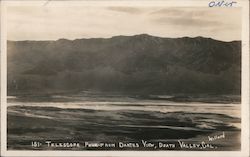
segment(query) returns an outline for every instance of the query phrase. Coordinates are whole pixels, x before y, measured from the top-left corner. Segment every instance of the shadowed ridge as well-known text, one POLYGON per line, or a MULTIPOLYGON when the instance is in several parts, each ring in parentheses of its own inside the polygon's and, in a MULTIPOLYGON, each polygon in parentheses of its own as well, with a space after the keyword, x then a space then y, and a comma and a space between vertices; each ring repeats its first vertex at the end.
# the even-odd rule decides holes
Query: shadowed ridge
POLYGON ((157 93, 163 94, 170 93, 224 93, 239 94, 241 85, 241 42, 236 41, 230 42, 225 42, 219 41, 209 38, 198 37, 168 38, 157 37, 146 34, 141 34, 132 36, 116 36, 109 38, 78 39, 74 40, 60 39, 56 41, 22 41, 8 42, 8 92, 15 93, 35 90, 60 90, 65 91, 80 90, 89 90, 132 93, 131 92, 146 94, 157 93))

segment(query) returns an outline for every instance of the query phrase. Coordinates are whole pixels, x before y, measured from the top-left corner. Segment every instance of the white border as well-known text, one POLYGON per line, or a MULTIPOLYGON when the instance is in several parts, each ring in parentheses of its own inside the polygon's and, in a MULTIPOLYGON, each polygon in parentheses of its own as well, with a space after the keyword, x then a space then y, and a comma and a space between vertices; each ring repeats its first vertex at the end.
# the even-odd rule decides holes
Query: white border
MULTIPOLYGON (((8 6, 30 6, 40 6, 45 4, 49 5, 48 2, 39 0, 35 1, 16 1, 1 1, 1 156, 145 156, 149 157, 154 156, 169 156, 180 157, 178 156, 193 157, 199 156, 208 157, 212 156, 215 157, 249 157, 249 1, 245 0, 237 1, 237 7, 242 7, 242 104, 241 109, 242 121, 241 126, 242 130, 241 135, 241 151, 173 151, 7 151, 6 145, 7 141, 7 124, 6 109, 7 107, 6 102, 7 86, 6 88, 7 80, 7 68, 6 60, 7 62, 6 47, 7 32, 6 29, 6 17, 7 19, 6 8, 8 6)), ((116 6, 120 5, 127 6, 158 6, 181 7, 208 7, 209 0, 180 0, 176 1, 170 0, 159 0, 155 1, 149 0, 148 1, 142 0, 114 0, 110 1, 104 0, 86 0, 84 1, 50 1, 49 3, 53 3, 53 6, 68 6, 66 7, 75 6, 94 6, 98 5, 105 6, 116 6)))
POLYGON ((6 21, 6 15, 5 17, 6 9, 4 6, 2 0, 1 2, 1 45, 0 43, 1 47, 1 155, 3 155, 4 148, 6 148, 6 142, 2 142, 7 140, 6 133, 7 126, 6 123, 7 119, 6 121, 7 111, 6 113, 7 106, 6 102, 7 98, 6 99, 7 92, 6 94, 7 88, 7 83, 6 85, 7 77, 7 68, 2 68, 5 67, 6 67, 7 63, 6 52, 6 43, 5 38, 6 40, 6 35, 7 31, 4 30, 6 30, 6 26, 4 21, 6 21))

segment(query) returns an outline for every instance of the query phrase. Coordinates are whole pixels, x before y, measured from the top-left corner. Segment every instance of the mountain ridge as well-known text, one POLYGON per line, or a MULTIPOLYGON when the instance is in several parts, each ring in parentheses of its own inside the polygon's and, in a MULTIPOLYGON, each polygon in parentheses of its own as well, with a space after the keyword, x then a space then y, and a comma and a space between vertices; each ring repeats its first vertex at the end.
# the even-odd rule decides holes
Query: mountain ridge
POLYGON ((110 39, 120 37, 126 37, 143 36, 147 36, 159 38, 166 39, 181 39, 186 38, 193 39, 197 38, 210 39, 223 42, 241 42, 241 40, 237 40, 225 41, 217 39, 216 39, 209 37, 199 36, 191 37, 187 36, 179 37, 164 37, 152 35, 145 33, 141 34, 129 35, 116 35, 109 37, 103 38, 105 37, 91 37, 87 38, 85 37, 73 39, 62 38, 51 40, 8 40, 6 41, 12 42, 33 41, 47 41, 47 42, 63 40, 71 41, 80 40, 99 39, 110 39))
POLYGON ((235 93, 240 94, 241 80, 241 41, 235 41, 227 42, 215 40, 211 38, 198 37, 192 38, 188 37, 178 38, 165 38, 157 37, 145 34, 130 36, 116 36, 108 38, 74 39, 76 40, 61 39, 54 41, 8 41, 7 47, 8 63, 8 93, 19 93, 39 90, 45 93, 51 91, 70 91, 74 90, 79 91, 92 89, 98 91, 107 91, 133 93, 131 92, 144 93, 157 93, 161 94, 168 93, 235 93))

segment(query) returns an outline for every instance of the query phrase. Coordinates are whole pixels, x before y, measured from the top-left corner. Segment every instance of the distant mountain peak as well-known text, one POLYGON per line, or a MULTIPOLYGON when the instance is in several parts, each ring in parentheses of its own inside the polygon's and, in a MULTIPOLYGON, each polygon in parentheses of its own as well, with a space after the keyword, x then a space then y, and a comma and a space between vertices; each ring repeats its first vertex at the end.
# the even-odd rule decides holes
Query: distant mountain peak
POLYGON ((55 41, 60 42, 67 42, 72 40, 70 40, 65 38, 61 38, 55 41))
POLYGON ((132 36, 135 37, 156 37, 145 33, 143 34, 139 34, 132 36))

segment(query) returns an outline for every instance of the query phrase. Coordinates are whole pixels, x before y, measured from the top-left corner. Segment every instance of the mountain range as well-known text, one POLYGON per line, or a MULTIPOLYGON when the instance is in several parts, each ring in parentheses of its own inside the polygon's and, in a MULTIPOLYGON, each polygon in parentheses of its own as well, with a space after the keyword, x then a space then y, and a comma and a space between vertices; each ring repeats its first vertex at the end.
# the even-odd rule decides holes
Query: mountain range
POLYGON ((116 36, 109 38, 98 38, 67 40, 68 39, 61 39, 54 41, 7 41, 7 62, 8 84, 8 95, 27 94, 31 93, 46 94, 60 92, 64 93, 68 92, 89 90, 103 92, 114 92, 130 94, 201 94, 240 94, 241 90, 241 41, 235 41, 227 42, 215 40, 210 38, 198 37, 166 38, 153 36, 145 34, 130 36, 116 36))

